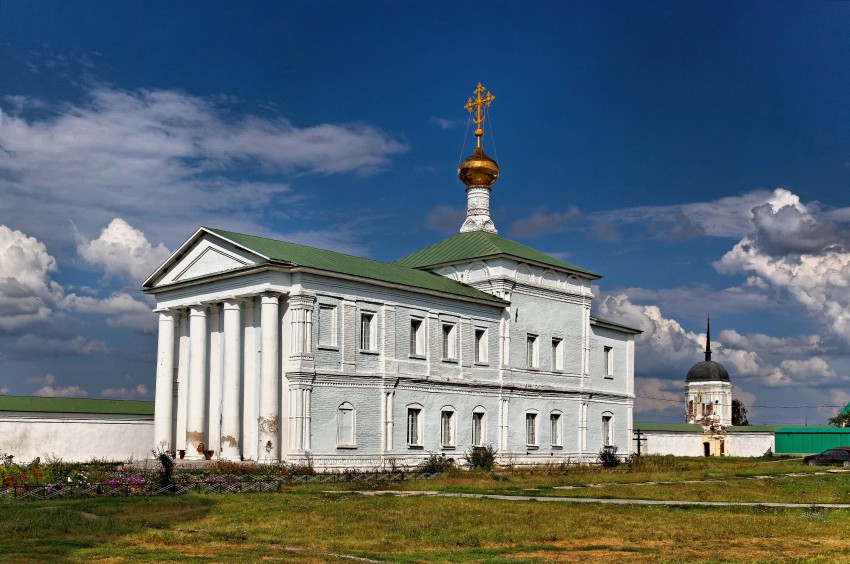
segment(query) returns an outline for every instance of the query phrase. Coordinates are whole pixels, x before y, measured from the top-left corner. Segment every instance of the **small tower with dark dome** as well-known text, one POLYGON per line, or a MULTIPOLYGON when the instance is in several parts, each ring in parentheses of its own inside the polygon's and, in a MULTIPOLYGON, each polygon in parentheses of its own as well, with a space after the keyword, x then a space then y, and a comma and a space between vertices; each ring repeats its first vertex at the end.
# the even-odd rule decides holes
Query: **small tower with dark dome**
POLYGON ((694 365, 688 372, 686 378, 686 423, 699 424, 707 427, 719 425, 725 427, 731 425, 731 384, 728 372, 722 364, 711 360, 710 327, 710 317, 707 324, 705 360, 694 365))

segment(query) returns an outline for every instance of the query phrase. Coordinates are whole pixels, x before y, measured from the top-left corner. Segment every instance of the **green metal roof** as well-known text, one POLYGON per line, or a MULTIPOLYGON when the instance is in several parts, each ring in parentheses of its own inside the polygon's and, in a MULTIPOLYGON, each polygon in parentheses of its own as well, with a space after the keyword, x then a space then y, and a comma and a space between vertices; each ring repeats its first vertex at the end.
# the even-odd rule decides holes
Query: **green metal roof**
POLYGON ((774 432, 779 433, 813 434, 822 434, 826 433, 829 434, 833 433, 838 434, 850 434, 850 428, 835 427, 827 426, 819 426, 815 427, 780 427, 774 432))
POLYGON ((675 423, 659 423, 651 422, 647 423, 633 422, 633 430, 650 431, 680 432, 703 433, 703 427, 697 424, 675 423))
POLYGON ((64 413, 117 414, 134 415, 154 415, 154 401, 148 401, 70 398, 22 396, 0 396, 0 411, 37 412, 64 413))
POLYGON ((292 243, 211 228, 203 228, 208 231, 270 259, 300 266, 397 284, 410 287, 424 289, 492 302, 499 305, 508 303, 502 299, 445 277, 395 264, 382 262, 292 243))
POLYGON ((780 426, 775 426, 765 425, 761 426, 753 425, 746 425, 742 426, 730 426, 726 428, 727 432, 734 433, 761 432, 774 432, 780 428, 780 426))
POLYGON ((456 235, 396 260, 395 264, 410 268, 422 268, 454 263, 462 261, 499 256, 508 256, 573 272, 592 278, 601 278, 601 276, 550 256, 519 243, 492 233, 474 231, 456 235))
POLYGON ((840 414, 845 415, 850 414, 850 402, 841 410, 840 414))

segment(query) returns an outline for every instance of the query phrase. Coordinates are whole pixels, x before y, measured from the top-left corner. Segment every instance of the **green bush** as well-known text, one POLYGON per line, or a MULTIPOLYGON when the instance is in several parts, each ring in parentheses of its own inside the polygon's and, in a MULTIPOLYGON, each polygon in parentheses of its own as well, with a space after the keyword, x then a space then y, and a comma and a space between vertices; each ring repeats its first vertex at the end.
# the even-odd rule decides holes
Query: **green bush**
POLYGON ((619 466, 620 460, 616 454, 618 449, 617 446, 604 446, 598 454, 598 460, 601 465, 606 468, 613 468, 619 466))
POLYGON ((437 474, 445 472, 453 468, 454 466, 454 460, 435 453, 431 453, 428 458, 418 465, 416 469, 419 472, 427 474, 437 474))
POLYGON ((495 465, 496 450, 490 445, 483 446, 471 446, 469 450, 464 454, 464 460, 467 466, 471 469, 476 469, 486 471, 491 471, 495 465))

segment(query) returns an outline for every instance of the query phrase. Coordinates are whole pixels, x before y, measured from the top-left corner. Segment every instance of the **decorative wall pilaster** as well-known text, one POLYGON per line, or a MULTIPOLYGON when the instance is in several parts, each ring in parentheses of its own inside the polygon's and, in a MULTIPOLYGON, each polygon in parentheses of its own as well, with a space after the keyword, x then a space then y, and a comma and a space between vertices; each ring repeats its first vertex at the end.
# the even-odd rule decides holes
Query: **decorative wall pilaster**
POLYGON ((289 448, 291 453, 302 454, 311 449, 311 402, 312 386, 300 383, 290 386, 289 393, 289 448))
POLYGON ((356 302, 348 300, 342 300, 342 315, 341 338, 340 344, 342 361, 341 367, 343 372, 354 372, 356 368, 357 343, 356 333, 358 322, 356 318, 357 310, 356 302))

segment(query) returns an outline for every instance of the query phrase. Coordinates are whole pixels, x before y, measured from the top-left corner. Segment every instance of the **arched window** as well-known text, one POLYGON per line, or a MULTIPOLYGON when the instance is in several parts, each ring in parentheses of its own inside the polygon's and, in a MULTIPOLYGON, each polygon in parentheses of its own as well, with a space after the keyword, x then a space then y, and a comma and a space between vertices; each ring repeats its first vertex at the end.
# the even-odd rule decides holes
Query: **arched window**
POLYGON ((604 412, 602 415, 602 432, 603 446, 613 446, 613 414, 610 412, 604 412))
POLYGON ((338 447, 349 448, 356 446, 355 434, 356 426, 356 413, 352 404, 345 402, 339 406, 337 413, 337 443, 338 447))
POLYGON ((409 447, 422 447, 423 413, 423 406, 419 404, 411 404, 407 406, 407 443, 409 447))
POLYGON ((526 432, 526 447, 538 447, 538 435, 537 424, 538 415, 536 410, 531 410, 526 412, 525 416, 526 432))
POLYGON ((550 444, 554 447, 559 447, 563 446, 562 419, 562 412, 558 410, 553 410, 550 414, 550 444))
POLYGON ((472 432, 471 434, 472 438, 471 442, 472 446, 484 446, 486 434, 486 411, 482 406, 478 406, 473 409, 472 418, 472 432))
POLYGON ((444 447, 454 447, 456 440, 456 433, 455 424, 456 420, 455 413, 455 408, 451 406, 444 406, 441 410, 441 445, 444 447))

